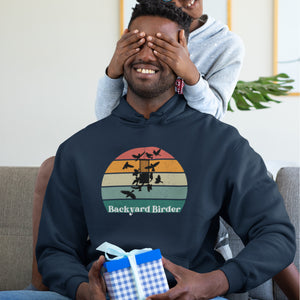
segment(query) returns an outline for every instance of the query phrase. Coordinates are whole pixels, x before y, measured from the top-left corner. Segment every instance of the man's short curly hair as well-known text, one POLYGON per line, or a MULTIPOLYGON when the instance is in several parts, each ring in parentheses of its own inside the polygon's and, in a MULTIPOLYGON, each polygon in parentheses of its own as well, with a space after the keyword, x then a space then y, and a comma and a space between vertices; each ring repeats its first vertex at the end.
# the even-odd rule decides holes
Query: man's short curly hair
POLYGON ((192 19, 189 15, 182 11, 182 9, 177 7, 172 1, 166 2, 162 0, 137 0, 138 3, 136 5, 133 9, 132 15, 129 23, 128 28, 129 28, 132 22, 137 18, 141 16, 156 16, 169 19, 179 25, 180 29, 184 29, 186 37, 188 38, 190 24, 191 26, 192 19))

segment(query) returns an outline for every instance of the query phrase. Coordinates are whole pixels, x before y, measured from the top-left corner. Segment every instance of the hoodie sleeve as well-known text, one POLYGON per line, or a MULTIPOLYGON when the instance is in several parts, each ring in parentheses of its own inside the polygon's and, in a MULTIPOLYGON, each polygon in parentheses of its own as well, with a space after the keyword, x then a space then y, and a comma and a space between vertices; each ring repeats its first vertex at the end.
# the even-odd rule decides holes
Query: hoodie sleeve
POLYGON ((119 103, 122 96, 127 93, 127 86, 124 81, 123 77, 117 78, 119 79, 114 79, 110 78, 106 73, 103 78, 100 79, 98 83, 96 99, 95 106, 95 111, 97 120, 100 120, 110 115, 113 110, 119 103))
MULTIPOLYGON (((199 81, 194 86, 186 85, 185 84, 183 92, 189 106, 201 112, 210 114, 214 116, 218 119, 221 119, 227 110, 228 103, 236 86, 241 69, 244 57, 244 46, 242 40, 236 35, 230 32, 229 31, 230 37, 226 42, 220 40, 218 47, 222 47, 222 53, 216 60, 212 60, 213 55, 207 57, 207 61, 211 60, 210 67, 208 74, 203 75, 200 68, 199 71, 201 75, 199 81)), ((197 48, 191 48, 191 56, 193 51, 197 51, 197 48)), ((209 44, 210 47, 215 46, 209 44)))
POLYGON ((39 272, 42 274, 44 284, 52 290, 75 300, 77 288, 81 282, 88 282, 88 272, 84 265, 85 257, 85 246, 88 235, 81 201, 80 192, 77 182, 76 173, 72 164, 68 161, 64 154, 63 146, 59 147, 56 157, 53 172, 49 181, 44 201, 39 230, 36 252, 39 272))
POLYGON ((230 224, 246 246, 236 257, 227 261, 221 269, 226 275, 229 282, 229 293, 236 292, 243 292, 251 289, 271 278, 283 269, 287 267, 293 261, 295 253, 295 237, 294 228, 290 221, 285 208, 283 200, 278 190, 275 182, 267 175, 267 171, 263 162, 259 155, 253 151, 246 140, 243 139, 239 146, 230 154, 231 158, 230 164, 223 167, 229 171, 229 179, 226 183, 227 187, 227 196, 224 206, 222 210, 224 219, 230 224))

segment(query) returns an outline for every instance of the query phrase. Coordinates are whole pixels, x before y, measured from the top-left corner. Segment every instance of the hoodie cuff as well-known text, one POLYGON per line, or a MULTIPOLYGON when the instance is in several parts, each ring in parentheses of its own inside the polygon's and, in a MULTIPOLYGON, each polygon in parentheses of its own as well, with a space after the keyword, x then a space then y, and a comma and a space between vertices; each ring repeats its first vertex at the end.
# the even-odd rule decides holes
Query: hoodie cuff
POLYGON ((88 277, 82 276, 77 276, 69 279, 66 285, 66 292, 68 296, 75 300, 76 298, 76 296, 77 290, 80 284, 84 282, 89 282, 88 277))
POLYGON ((232 259, 226 262, 220 269, 220 270, 224 272, 227 278, 229 285, 229 289, 227 293, 226 294, 243 292, 245 284, 246 284, 247 278, 243 272, 238 264, 232 259))
POLYGON ((205 97, 205 92, 209 87, 207 82, 200 76, 200 78, 198 82, 194 85, 189 85, 185 83, 184 90, 184 92, 185 98, 190 100, 191 101, 195 101, 193 100, 199 101, 199 99, 201 99, 205 97))

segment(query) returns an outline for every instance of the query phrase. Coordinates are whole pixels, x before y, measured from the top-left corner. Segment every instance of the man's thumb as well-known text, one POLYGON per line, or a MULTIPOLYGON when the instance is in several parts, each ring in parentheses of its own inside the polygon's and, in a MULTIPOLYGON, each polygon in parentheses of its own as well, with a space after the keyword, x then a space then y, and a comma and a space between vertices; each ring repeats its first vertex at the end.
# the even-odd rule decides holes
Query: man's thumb
POLYGON ((163 257, 162 260, 164 268, 168 270, 174 277, 177 282, 181 277, 181 275, 183 267, 177 265, 173 263, 169 260, 163 257))
POLYGON ((102 266, 103 266, 104 262, 105 262, 105 258, 104 256, 100 256, 98 260, 94 262, 90 270, 89 275, 97 277, 98 276, 102 266))

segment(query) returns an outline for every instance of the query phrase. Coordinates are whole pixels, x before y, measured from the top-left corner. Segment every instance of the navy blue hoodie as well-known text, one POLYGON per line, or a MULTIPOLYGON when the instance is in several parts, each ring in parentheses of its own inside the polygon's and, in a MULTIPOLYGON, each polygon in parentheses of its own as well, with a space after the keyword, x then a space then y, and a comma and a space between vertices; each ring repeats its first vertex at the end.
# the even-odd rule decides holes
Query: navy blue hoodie
POLYGON ((175 263, 198 272, 208 272, 219 268, 225 273, 229 282, 229 292, 240 292, 251 289, 275 275, 293 261, 295 249, 294 230, 289 220, 281 197, 273 180, 268 177, 264 163, 260 157, 239 134, 236 129, 217 120, 213 117, 191 109, 182 96, 175 95, 147 120, 130 106, 124 98, 110 116, 87 127, 74 135, 62 144, 57 151, 54 169, 47 188, 42 215, 37 246, 38 265, 45 284, 52 290, 75 299, 77 287, 82 282, 88 282, 88 271, 92 262, 102 254, 95 250, 97 246, 106 241, 117 245, 127 251, 146 247, 160 248, 163 255, 175 263), (238 256, 226 262, 214 249, 219 223, 219 216, 223 217, 234 229, 247 246, 238 256))

